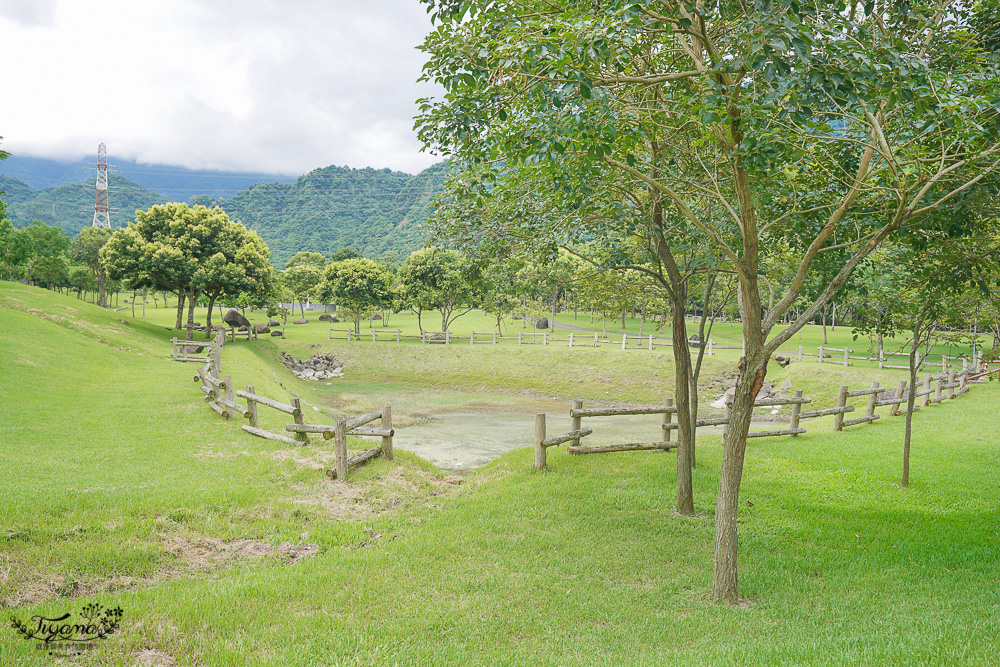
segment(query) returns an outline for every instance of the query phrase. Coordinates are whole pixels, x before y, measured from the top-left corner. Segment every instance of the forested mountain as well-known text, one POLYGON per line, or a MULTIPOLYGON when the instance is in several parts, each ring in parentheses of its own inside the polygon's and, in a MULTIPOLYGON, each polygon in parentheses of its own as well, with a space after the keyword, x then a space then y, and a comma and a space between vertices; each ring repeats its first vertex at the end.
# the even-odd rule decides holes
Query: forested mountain
MULTIPOLYGON (((272 264, 280 268, 298 250, 326 253, 349 245, 365 256, 373 257, 387 250, 396 250, 403 256, 422 246, 426 235, 421 226, 429 216, 432 197, 440 188, 448 169, 447 163, 440 163, 425 170, 416 176, 396 171, 331 166, 315 170, 291 183, 270 182, 258 183, 226 199, 203 192, 183 200, 208 206, 219 205, 234 219, 257 231, 270 247, 272 264)), ((0 174, 0 197, 7 203, 8 215, 19 228, 35 220, 61 227, 71 236, 92 223, 96 176, 84 182, 37 190, 17 178, 0 174)), ((123 227, 134 218, 134 212, 168 200, 136 183, 114 174, 109 178, 111 218, 113 228, 123 227)), ((1 162, 0 170, 6 169, 7 163, 1 162)))
MULTIPOLYGON (((67 234, 74 236, 81 229, 93 223, 96 181, 96 176, 87 181, 40 190, 35 190, 16 178, 0 174, 0 190, 5 191, 0 196, 7 204, 7 215, 13 222, 15 227, 23 227, 35 220, 62 228, 67 234)), ((164 197, 149 191, 140 185, 119 177, 110 185, 109 202, 111 224, 113 228, 123 227, 135 218, 135 211, 167 201, 164 197)), ((0 169, 6 166, 0 162, 0 169)))
MULTIPOLYGON (((288 183, 294 181, 294 176, 277 176, 273 174, 225 171, 195 170, 177 166, 158 164, 144 164, 117 158, 113 154, 109 156, 110 169, 109 182, 113 188, 119 179, 131 181, 172 201, 187 202, 193 196, 204 195, 228 197, 257 183, 268 181, 288 183)), ((0 164, 0 173, 17 178, 32 188, 38 190, 76 183, 94 177, 96 173, 96 154, 87 160, 71 163, 14 154, 0 164)))
POLYGON ((373 257, 387 250, 395 250, 405 255, 423 245, 425 233, 420 227, 429 217, 431 199, 441 186, 448 168, 446 163, 439 163, 415 176, 390 170, 360 169, 332 166, 312 171, 290 184, 260 183, 227 199, 196 197, 192 201, 209 205, 220 205, 232 218, 240 220, 248 227, 258 232, 271 248, 272 264, 279 267, 296 252, 303 250, 328 254, 333 250, 349 245, 365 256, 373 257))

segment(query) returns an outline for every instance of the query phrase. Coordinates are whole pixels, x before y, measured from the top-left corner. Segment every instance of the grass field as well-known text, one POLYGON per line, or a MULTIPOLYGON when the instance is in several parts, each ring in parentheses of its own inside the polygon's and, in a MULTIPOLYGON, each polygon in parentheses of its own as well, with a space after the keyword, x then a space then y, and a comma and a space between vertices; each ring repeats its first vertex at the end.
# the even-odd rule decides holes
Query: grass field
MULTIPOLYGON (((1000 565, 1000 475, 995 383, 917 414, 910 488, 898 487, 902 417, 834 434, 828 421, 816 422, 804 437, 751 441, 741 493, 741 608, 710 603, 712 516, 721 450, 718 436, 701 436, 695 483, 697 517, 674 515, 674 455, 645 452, 581 458, 550 450, 548 471, 534 473, 530 449, 515 450, 472 474, 456 477, 401 451, 394 462, 375 460, 342 485, 322 476, 333 450, 321 442, 295 449, 246 435, 205 408, 188 366, 168 361, 170 311, 147 309, 147 322, 18 284, 0 283, 0 571, 0 591, 5 617, 58 616, 93 601, 124 608, 121 631, 80 656, 50 656, 6 627, 0 631, 0 664, 324 665, 329 664, 990 664, 995 661, 1000 621, 995 573, 1000 565)), ((287 339, 227 345, 224 372, 280 401, 298 394, 318 421, 391 403, 403 422, 446 411, 508 411, 544 400, 563 411, 566 400, 656 402, 673 392, 669 349, 622 352, 616 349, 368 343, 326 342, 326 324, 289 326, 287 339), (347 378, 326 384, 296 381, 278 362, 277 344, 299 357, 328 349, 346 362, 347 378)), ((802 362, 770 373, 821 399, 841 384, 894 383, 900 372, 802 362)), ((705 378, 723 377, 738 351, 726 351, 708 361, 705 378)))

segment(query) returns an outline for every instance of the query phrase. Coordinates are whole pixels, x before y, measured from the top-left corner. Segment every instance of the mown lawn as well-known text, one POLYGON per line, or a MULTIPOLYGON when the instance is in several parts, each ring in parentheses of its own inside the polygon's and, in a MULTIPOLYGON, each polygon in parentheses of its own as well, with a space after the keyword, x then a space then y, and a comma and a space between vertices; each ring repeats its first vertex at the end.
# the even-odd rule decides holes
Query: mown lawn
MULTIPOLYGON (((999 391, 994 383, 916 414, 911 488, 898 487, 903 418, 888 418, 838 434, 821 420, 804 437, 751 441, 741 494, 741 589, 746 604, 733 609, 710 602, 712 515, 721 451, 718 436, 701 437, 695 483, 697 517, 674 515, 674 454, 643 452, 581 458, 550 450, 548 471, 533 472, 531 449, 518 450, 461 479, 446 476, 409 456, 365 466, 346 487, 321 476, 327 450, 320 444, 294 451, 247 436, 206 409, 187 366, 162 359, 171 331, 5 282, 0 287, 0 450, 6 464, 0 471, 0 588, 7 617, 59 616, 92 601, 124 608, 122 629, 82 657, 52 658, 6 628, 0 632, 0 664, 135 664, 138 658, 182 665, 441 664, 991 664, 995 659, 1000 618, 995 573, 1000 565, 1000 487, 997 445, 999 391), (222 556, 240 539, 274 547, 272 556, 199 560, 193 547, 222 556), (61 308, 76 321, 53 321, 24 311, 39 306, 49 316, 61 308), (320 546, 318 554, 292 559, 288 549, 320 546)), ((427 409, 443 409, 459 399, 516 403, 531 377, 511 367, 530 364, 553 375, 595 369, 564 394, 556 380, 538 393, 597 400, 628 377, 649 372, 650 355, 633 368, 609 350, 530 350, 533 356, 503 365, 517 349, 334 345, 304 337, 285 341, 295 354, 330 349, 350 359, 347 384, 306 388, 278 366, 271 343, 227 347, 228 373, 251 378, 281 401, 296 392, 331 420, 340 408, 425 392, 427 409), (422 369, 438 369, 455 387, 420 382, 422 369)), ((873 377, 862 369, 802 363, 784 369, 796 388, 810 382, 814 391, 873 377)), ((637 402, 662 391, 621 384, 637 402)), ((655 361, 670 382, 668 356, 655 361)))

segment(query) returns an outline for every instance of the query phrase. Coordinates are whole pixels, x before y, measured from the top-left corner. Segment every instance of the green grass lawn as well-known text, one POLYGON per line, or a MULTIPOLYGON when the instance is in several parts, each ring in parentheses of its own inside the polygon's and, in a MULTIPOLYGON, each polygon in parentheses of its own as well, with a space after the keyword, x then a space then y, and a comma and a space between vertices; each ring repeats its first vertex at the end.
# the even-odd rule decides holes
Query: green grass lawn
MULTIPOLYGON (((994 383, 916 414, 910 489, 898 487, 903 418, 890 418, 835 434, 829 418, 812 423, 804 437, 750 441, 741 495, 741 592, 747 603, 735 609, 710 603, 712 516, 721 452, 719 436, 702 435, 694 481, 698 515, 689 519, 673 514, 675 455, 650 451, 580 458, 550 449, 548 471, 533 472, 531 449, 519 449, 460 479, 400 451, 395 462, 377 460, 352 474, 350 486, 328 481, 321 473, 333 450, 320 441, 297 449, 251 437, 209 411, 191 377, 194 365, 168 362, 171 314, 147 308, 147 323, 19 284, 0 283, 0 596, 6 617, 58 616, 91 601, 124 608, 122 629, 82 657, 55 659, 56 664, 134 665, 139 657, 184 665, 469 664, 989 664, 995 661, 1000 621, 995 573, 1000 565, 1000 468, 996 449, 998 389, 994 383)), ((318 422, 391 404, 409 419, 444 410, 513 410, 529 399, 659 402, 673 383, 669 352, 581 348, 326 342, 326 325, 293 326, 280 344, 298 357, 329 349, 346 362, 347 378, 328 384, 298 382, 279 364, 275 339, 229 345, 224 350, 224 372, 280 401, 299 395, 318 422)), ((773 368, 770 375, 827 401, 841 383, 893 385, 901 372, 812 363, 773 368)), ((6 627, 0 633, 0 665, 51 665, 55 660, 6 627)), ((732 350, 711 359, 705 377, 723 374, 736 360, 732 350)), ((267 427, 279 429, 281 418, 271 413, 267 427)))

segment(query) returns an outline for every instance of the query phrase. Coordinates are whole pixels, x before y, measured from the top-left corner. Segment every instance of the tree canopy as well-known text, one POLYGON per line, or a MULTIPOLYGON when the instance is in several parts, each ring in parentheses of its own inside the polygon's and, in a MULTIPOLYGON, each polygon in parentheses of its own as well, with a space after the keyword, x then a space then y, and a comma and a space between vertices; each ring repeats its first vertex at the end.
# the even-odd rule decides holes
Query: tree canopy
POLYGON ((618 234, 643 233, 666 268, 679 247, 711 248, 697 261, 735 274, 746 356, 741 360, 716 505, 716 552, 712 595, 721 601, 737 602, 736 512, 752 405, 772 354, 830 301, 861 262, 886 239, 927 225, 948 226, 950 218, 926 215, 934 210, 962 208, 969 191, 995 175, 1000 144, 1000 80, 994 60, 980 48, 981 38, 969 29, 970 9, 965 3, 915 2, 874 3, 762 0, 752 3, 651 0, 612 0, 593 5, 561 0, 427 0, 439 25, 422 46, 429 56, 424 75, 446 88, 443 99, 423 101, 417 127, 426 146, 454 157, 467 172, 466 200, 486 198, 525 171, 537 172, 548 182, 546 196, 577 214, 572 218, 534 215, 515 218, 515 237, 541 229, 559 242, 581 236, 566 227, 591 214, 605 217, 607 182, 613 182, 648 214, 639 229, 632 214, 620 215, 618 234), (791 271, 772 297, 765 297, 769 248, 787 246, 791 271), (828 277, 815 295, 803 303, 804 290, 818 269, 828 277), (797 303, 800 307, 788 327, 774 329, 797 303))

